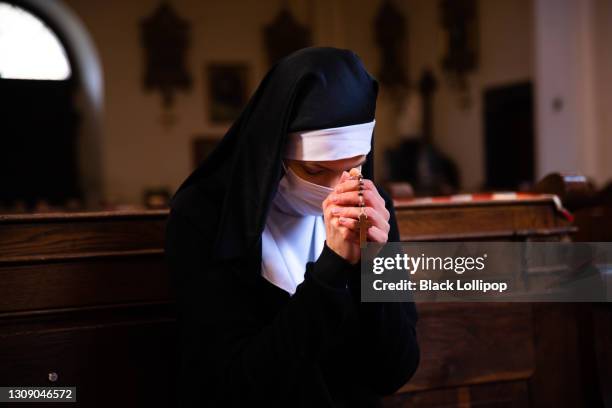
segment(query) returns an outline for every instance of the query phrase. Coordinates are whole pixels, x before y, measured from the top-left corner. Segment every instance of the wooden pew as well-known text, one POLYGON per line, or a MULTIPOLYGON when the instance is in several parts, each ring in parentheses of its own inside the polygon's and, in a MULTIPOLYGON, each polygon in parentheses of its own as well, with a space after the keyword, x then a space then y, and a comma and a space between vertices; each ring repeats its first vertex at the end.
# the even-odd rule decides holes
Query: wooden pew
MULTIPOLYGON (((172 348, 176 326, 173 297, 162 255, 166 210, 127 211, 63 214, 0 215, 0 356, 0 385, 77 386, 77 399, 85 406, 155 406, 173 406, 175 352, 172 348)), ((589 388, 582 382, 576 320, 578 316, 574 305, 497 304, 419 304, 419 333, 423 360, 414 379, 393 396, 385 399, 385 407, 496 406, 589 406, 589 388)), ((402 240, 566 240, 576 229, 550 197, 502 197, 494 200, 466 200, 465 196, 448 202, 439 199, 395 202, 402 240)))
POLYGON ((69 214, 0 215, 0 346, 0 384, 7 386, 77 386, 77 400, 82 406, 102 407, 171 406, 174 363, 172 347, 176 321, 167 271, 163 259, 163 243, 166 211, 74 213, 69 214))
MULTIPOLYGON (((418 331, 422 354, 421 366, 415 377, 394 396, 385 401, 385 407, 440 406, 508 406, 603 407, 603 399, 612 397, 612 383, 605 384, 610 372, 599 373, 593 357, 601 348, 601 341, 609 341, 611 314, 599 310, 609 305, 548 303, 423 303, 418 305, 420 320, 418 331), (607 332, 604 325, 588 326, 603 320, 608 322, 607 332), (590 319, 593 312, 598 320, 590 319)), ((480 194, 418 199, 398 198, 394 200, 402 241, 467 241, 484 240, 507 241, 570 241, 578 230, 573 223, 574 215, 566 210, 552 193, 559 192, 573 205, 583 205, 588 199, 586 180, 575 175, 551 175, 537 185, 534 193, 498 194, 480 194)), ((598 352, 612 364, 609 354, 598 352)))
MULTIPOLYGON (((574 217, 574 223, 578 230, 572 237, 573 241, 584 242, 612 242, 612 181, 597 192, 593 182, 578 174, 570 173, 552 173, 535 186, 535 191, 555 194, 562 200, 567 208, 571 210, 574 217)), ((577 321, 579 341, 581 345, 580 354, 581 364, 583 368, 582 381, 588 395, 600 395, 590 402, 589 406, 612 407, 612 303, 593 303, 583 305, 576 305, 577 321)))

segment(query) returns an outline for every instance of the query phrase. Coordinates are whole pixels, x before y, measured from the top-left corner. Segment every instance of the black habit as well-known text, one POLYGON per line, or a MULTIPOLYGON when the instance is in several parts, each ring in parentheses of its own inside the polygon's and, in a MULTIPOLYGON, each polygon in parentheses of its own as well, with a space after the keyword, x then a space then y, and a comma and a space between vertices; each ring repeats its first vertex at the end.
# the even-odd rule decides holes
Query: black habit
MULTIPOLYGON (((257 406, 302 407, 375 407, 381 396, 393 393, 412 377, 420 360, 415 328, 417 315, 414 303, 360 303, 360 264, 352 265, 325 245, 318 259, 305 265, 305 277, 293 297, 261 276, 261 236, 269 206, 282 176, 281 156, 286 132, 352 125, 373 120, 378 86, 354 52, 332 48, 307 48, 284 58, 270 70, 240 116, 211 155, 183 183, 173 198, 166 233, 166 254, 176 291, 179 314, 180 341, 177 345, 177 396, 180 407, 234 407, 257 406)), ((399 234, 392 202, 387 193, 377 186, 391 215, 388 242, 399 241, 399 234)), ((361 171, 366 178, 373 178, 373 146, 361 171)))

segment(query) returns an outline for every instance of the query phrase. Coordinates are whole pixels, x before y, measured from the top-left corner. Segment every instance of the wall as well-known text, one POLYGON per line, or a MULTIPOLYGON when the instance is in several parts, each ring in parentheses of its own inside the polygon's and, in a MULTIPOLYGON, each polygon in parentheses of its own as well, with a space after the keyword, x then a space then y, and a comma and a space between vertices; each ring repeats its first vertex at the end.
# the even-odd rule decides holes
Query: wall
POLYGON ((612 42, 612 1, 608 0, 536 0, 535 9, 537 28, 535 39, 537 60, 537 73, 538 93, 537 100, 538 122, 538 172, 540 176, 552 171, 577 171, 590 177, 599 185, 609 180, 612 175, 612 168, 608 159, 612 153, 612 125, 608 109, 612 103, 611 97, 612 53, 609 46, 612 42))
MULTIPOLYGON (((167 184, 173 191, 191 171, 191 139, 197 134, 222 134, 226 127, 212 126, 207 120, 203 69, 206 63, 222 61, 246 61, 252 65, 251 91, 255 88, 266 69, 261 33, 263 25, 269 23, 280 7, 282 1, 232 0, 221 1, 175 0, 171 2, 180 15, 190 20, 193 28, 193 41, 189 56, 189 65, 194 81, 192 92, 177 94, 174 110, 174 124, 168 127, 158 93, 145 93, 142 88, 143 57, 139 39, 139 21, 153 11, 159 0, 119 1, 63 0, 82 20, 89 30, 98 49, 103 67, 105 90, 105 120, 102 153, 105 197, 114 202, 139 203, 143 188, 167 184)), ((410 31, 408 68, 412 79, 417 80, 423 68, 432 66, 440 82, 435 101, 435 139, 441 148, 460 164, 465 189, 477 189, 483 181, 482 120, 481 96, 484 89, 490 86, 533 78, 532 0, 480 0, 480 32, 481 60, 479 70, 469 77, 472 106, 466 109, 461 107, 459 95, 445 83, 439 64, 444 48, 444 33, 439 24, 437 0, 407 0, 396 2, 407 16, 410 31)), ((381 0, 292 0, 287 3, 299 20, 312 27, 317 45, 330 45, 351 48, 361 56, 367 68, 376 75, 379 53, 374 43, 372 25, 381 0)), ((377 113, 377 157, 382 158, 382 151, 396 142, 395 121, 391 96, 383 89, 380 95, 377 113)), ((384 163, 378 158, 376 172, 380 178, 384 173, 384 163)))
POLYGON ((179 14, 191 21, 193 33, 192 45, 189 55, 189 68, 194 80, 191 92, 177 94, 173 111, 174 123, 171 127, 165 124, 168 119, 163 111, 159 93, 144 92, 142 87, 143 53, 139 40, 139 22, 156 8, 159 2, 155 0, 93 2, 89 0, 66 0, 67 4, 78 14, 90 31, 100 53, 105 80, 105 134, 102 150, 104 173, 104 196, 112 202, 131 203, 140 202, 143 188, 161 185, 175 189, 191 170, 191 140, 197 134, 223 132, 223 128, 211 126, 206 121, 204 101, 203 69, 206 63, 213 61, 247 61, 253 65, 252 85, 262 76, 263 67, 262 47, 257 34, 262 26, 279 7, 273 2, 248 1, 204 2, 193 0, 172 1, 179 14))
POLYGON ((594 7, 594 29, 596 57, 595 68, 595 91, 597 95, 597 113, 596 120, 598 124, 598 139, 594 154, 598 155, 599 168, 594 175, 600 186, 604 183, 610 182, 612 177, 612 115, 610 115, 612 104, 612 0, 596 0, 594 7))
POLYGON ((560 0, 555 2, 536 0, 535 5, 535 15, 538 22, 535 39, 537 51, 537 77, 539 85, 537 99, 538 123, 538 133, 539 137, 537 151, 540 159, 538 165, 538 175, 554 169, 565 170, 577 168, 580 160, 577 152, 579 148, 578 141, 572 136, 579 132, 579 123, 576 115, 580 88, 578 86, 578 72, 581 67, 576 60, 579 48, 576 35, 578 19, 572 17, 571 8, 578 8, 578 3, 571 0, 560 0), (545 154, 553 150, 555 154, 545 154), (556 100, 557 108, 553 106, 556 100))
MULTIPOLYGON (((463 187, 467 190, 477 190, 484 181, 483 124, 483 107, 481 101, 484 89, 493 86, 533 79, 532 16, 531 0, 511 0, 479 1, 480 60, 478 69, 468 77, 469 85, 468 95, 472 106, 464 108, 461 94, 449 85, 439 63, 446 50, 445 32, 440 25, 438 2, 427 0, 412 0, 397 2, 409 20, 409 71, 412 81, 418 81, 423 69, 432 68, 438 81, 438 90, 434 98, 434 139, 441 149, 457 162, 461 170, 463 187)), ((375 7, 352 7, 353 2, 347 1, 347 12, 352 9, 356 15, 350 17, 357 20, 361 10, 366 9, 367 13, 361 14, 361 20, 349 26, 352 31, 347 37, 355 40, 349 46, 359 49, 366 39, 363 34, 359 35, 368 24, 375 7)), ((380 122, 389 127, 383 133, 385 146, 395 144, 395 134, 391 125, 394 118, 388 100, 383 93, 381 114, 385 120, 380 122)), ((365 52, 369 62, 374 65, 377 52, 372 49, 365 52)))

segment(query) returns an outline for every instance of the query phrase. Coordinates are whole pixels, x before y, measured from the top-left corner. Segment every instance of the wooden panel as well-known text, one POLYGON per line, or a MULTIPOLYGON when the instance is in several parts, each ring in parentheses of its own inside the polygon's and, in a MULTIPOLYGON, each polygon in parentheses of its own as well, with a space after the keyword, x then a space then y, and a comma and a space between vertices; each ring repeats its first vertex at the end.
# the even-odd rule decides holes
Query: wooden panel
POLYGON ((584 394, 583 389, 581 367, 581 349, 578 343, 578 331, 577 308, 580 304, 568 303, 542 303, 533 305, 535 328, 534 338, 537 355, 537 368, 531 381, 534 391, 532 398, 533 406, 578 407, 596 407, 597 405, 589 404, 587 398, 592 397, 584 394))
POLYGON ((0 263, 27 261, 41 261, 70 256, 89 256, 95 254, 156 249, 162 249, 164 240, 166 211, 145 211, 141 213, 91 213, 69 214, 5 215, 0 217, 0 263))
POLYGON ((0 312, 72 307, 104 304, 170 300, 173 296, 171 289, 170 278, 163 259, 163 251, 155 255, 99 257, 83 260, 71 260, 51 262, 45 264, 33 263, 6 265, 0 268, 0 281, 3 285, 0 289, 0 312))
POLYGON ((130 406, 172 406, 175 364, 174 353, 176 324, 173 318, 159 316, 152 318, 145 315, 138 317, 124 311, 120 313, 114 312, 123 319, 98 316, 95 323, 90 320, 48 323, 42 328, 31 327, 24 323, 15 323, 20 330, 7 334, 5 324, 0 330, 0 361, 2 365, 0 372, 0 384, 9 385, 54 386, 77 386, 77 405, 91 407, 130 406), (57 382, 50 382, 49 375, 52 371, 58 375, 57 382))
POLYGON ((454 407, 467 408, 471 407, 488 408, 523 408, 529 406, 529 395, 527 381, 506 382, 485 384, 475 386, 433 390, 401 394, 385 398, 382 404, 384 408, 411 408, 415 407, 426 408, 445 408, 454 407))
POLYGON ((576 229, 557 214, 553 205, 548 202, 537 202, 530 205, 509 204, 492 202, 488 205, 479 204, 467 205, 461 205, 454 203, 444 205, 420 206, 400 206, 395 209, 402 241, 441 240, 504 238, 508 239, 517 238, 523 239, 529 236, 539 235, 552 236, 571 233, 576 229))
POLYGON ((399 391, 403 392, 442 387, 459 386, 499 381, 523 379, 529 378, 534 370, 534 352, 531 308, 530 304, 494 303, 442 303, 432 304, 417 304, 419 315, 419 321, 417 329, 421 353, 420 367, 411 381, 399 391))

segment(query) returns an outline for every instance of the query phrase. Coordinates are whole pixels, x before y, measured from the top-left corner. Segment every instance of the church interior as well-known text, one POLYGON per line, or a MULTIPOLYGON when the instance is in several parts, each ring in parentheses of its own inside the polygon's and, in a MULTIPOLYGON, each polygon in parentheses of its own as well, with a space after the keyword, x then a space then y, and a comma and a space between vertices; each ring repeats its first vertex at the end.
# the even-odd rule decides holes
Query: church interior
MULTIPOLYGON (((179 185, 216 147, 276 60, 309 45, 352 49, 379 82, 374 139, 374 181, 393 197, 401 241, 558 241, 603 242, 612 241, 612 73, 612 0, 0 0, 0 386, 75 386, 81 406, 173 406, 174 361, 169 351, 176 329, 175 297, 164 261, 164 232, 169 202, 179 185)), ((612 303, 505 303, 418 304, 421 362, 413 379, 382 402, 384 407, 612 407, 612 303)), ((612 291, 612 268, 605 278, 612 291)))

